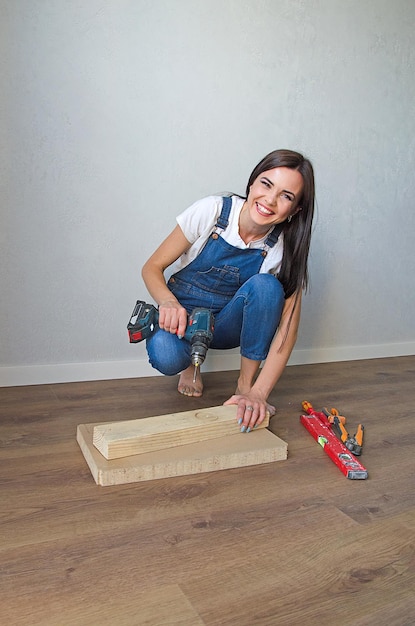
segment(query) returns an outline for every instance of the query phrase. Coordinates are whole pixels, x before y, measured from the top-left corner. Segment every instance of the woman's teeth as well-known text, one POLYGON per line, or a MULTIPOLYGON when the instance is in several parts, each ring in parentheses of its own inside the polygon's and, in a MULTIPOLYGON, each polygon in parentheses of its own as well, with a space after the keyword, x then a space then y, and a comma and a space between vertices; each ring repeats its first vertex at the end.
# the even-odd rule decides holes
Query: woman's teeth
POLYGON ((258 203, 256 203, 257 208, 258 212, 266 216, 274 215, 273 214, 273 212, 269 210, 262 205, 261 205, 258 203))

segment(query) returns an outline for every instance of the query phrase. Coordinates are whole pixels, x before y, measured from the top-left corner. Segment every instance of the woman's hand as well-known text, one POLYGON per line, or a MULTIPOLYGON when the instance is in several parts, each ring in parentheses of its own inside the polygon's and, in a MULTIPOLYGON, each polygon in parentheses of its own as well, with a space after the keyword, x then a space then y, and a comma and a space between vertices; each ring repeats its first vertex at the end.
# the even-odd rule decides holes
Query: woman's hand
POLYGON ((269 404, 263 399, 252 393, 244 394, 234 395, 225 402, 224 405, 230 405, 235 404, 238 406, 237 413, 237 421, 240 426, 241 432, 249 432, 261 424, 268 415, 271 416, 277 413, 275 407, 269 404))
POLYGON ((185 308, 181 306, 177 300, 172 298, 173 299, 166 300, 160 303, 159 308, 159 327, 164 330, 173 334, 177 334, 179 338, 183 337, 185 333, 187 324, 187 313, 185 308))

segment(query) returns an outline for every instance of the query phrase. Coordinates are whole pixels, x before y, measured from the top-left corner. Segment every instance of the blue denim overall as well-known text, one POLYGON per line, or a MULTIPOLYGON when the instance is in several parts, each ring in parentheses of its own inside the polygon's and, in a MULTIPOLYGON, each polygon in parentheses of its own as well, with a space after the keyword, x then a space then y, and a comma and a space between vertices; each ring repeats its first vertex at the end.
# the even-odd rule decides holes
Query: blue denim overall
MULTIPOLYGON (((204 247, 199 254, 191 263, 171 277, 168 282, 168 287, 189 314, 196 307, 203 307, 212 310, 215 320, 214 333, 210 348, 223 350, 240 346, 241 355, 251 360, 260 361, 266 358, 273 337, 279 324, 284 303, 284 291, 280 282, 273 274, 259 273, 268 249, 274 246, 282 229, 282 224, 277 224, 267 238, 262 249, 241 249, 231 245, 222 238, 218 232, 227 229, 233 199, 225 196, 221 213, 213 231, 204 247)), ((165 375, 174 375, 186 369, 191 363, 189 342, 163 330, 158 329, 147 341, 147 348, 150 364, 165 375)))

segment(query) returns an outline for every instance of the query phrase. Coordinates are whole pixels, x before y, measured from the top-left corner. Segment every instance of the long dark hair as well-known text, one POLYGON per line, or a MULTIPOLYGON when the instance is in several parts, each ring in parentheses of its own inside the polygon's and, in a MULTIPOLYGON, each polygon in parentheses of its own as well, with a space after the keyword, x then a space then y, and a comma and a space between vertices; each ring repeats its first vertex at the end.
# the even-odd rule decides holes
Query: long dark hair
POLYGON ((299 171, 303 179, 303 193, 297 205, 302 209, 292 216, 291 221, 286 220, 283 230, 284 248, 282 262, 278 277, 283 286, 286 299, 294 293, 298 293, 303 289, 307 289, 309 280, 308 273, 308 259, 314 210, 315 187, 313 166, 310 161, 301 154, 290 150, 280 149, 272 152, 263 158, 253 170, 248 181, 246 192, 247 198, 252 183, 264 172, 279 167, 285 167, 299 171))

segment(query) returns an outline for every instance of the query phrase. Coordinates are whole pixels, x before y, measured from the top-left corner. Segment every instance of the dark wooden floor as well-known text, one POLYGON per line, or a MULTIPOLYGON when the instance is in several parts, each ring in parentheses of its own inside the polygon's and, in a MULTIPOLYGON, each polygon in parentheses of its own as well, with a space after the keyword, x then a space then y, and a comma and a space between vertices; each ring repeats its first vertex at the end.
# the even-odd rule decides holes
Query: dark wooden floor
POLYGON ((0 496, 1 577, 0 581, 1 623, 17 625, 86 626, 200 626, 308 625, 333 626, 407 626, 415 624, 415 453, 415 357, 289 367, 271 397, 279 411, 269 427, 288 443, 289 460, 258 466, 114 487, 96 487, 75 439, 77 424, 135 418, 221 404, 235 387, 236 372, 206 374, 203 399, 184 398, 175 391, 176 379, 155 378, 0 389, 1 491, 0 496), (362 461, 370 473, 367 481, 347 480, 299 422, 302 400, 309 400, 316 409, 336 407, 348 417, 349 431, 361 420, 367 429, 362 461))

